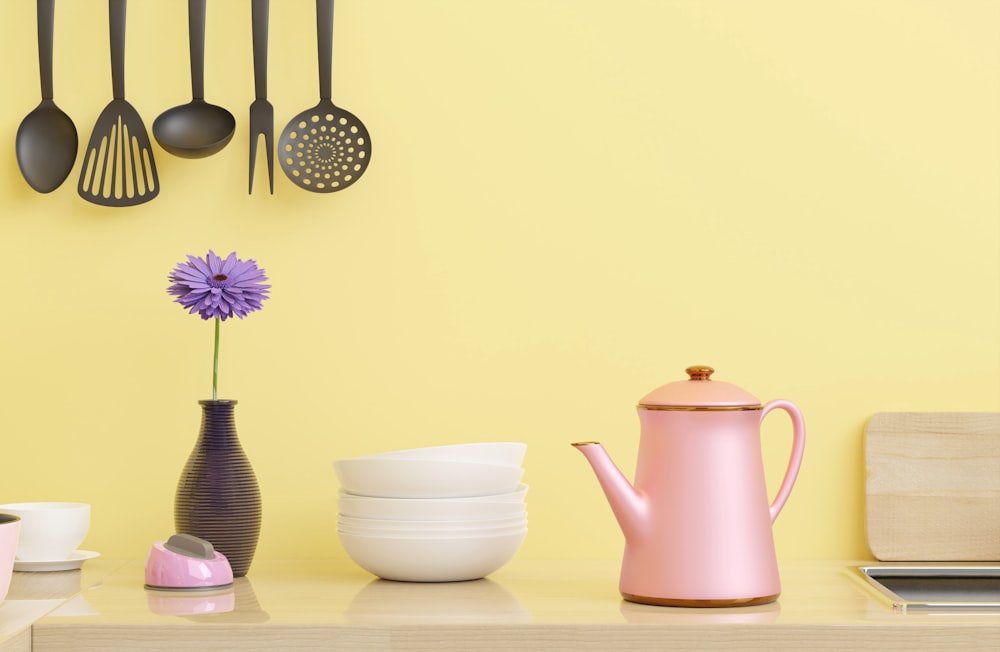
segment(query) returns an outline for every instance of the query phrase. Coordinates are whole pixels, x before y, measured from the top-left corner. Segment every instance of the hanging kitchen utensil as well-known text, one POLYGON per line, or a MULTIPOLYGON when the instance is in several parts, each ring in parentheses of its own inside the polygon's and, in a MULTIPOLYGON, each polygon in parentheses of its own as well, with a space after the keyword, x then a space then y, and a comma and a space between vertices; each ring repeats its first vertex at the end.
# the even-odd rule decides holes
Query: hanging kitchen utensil
POLYGON ((358 180, 369 164, 371 152, 371 141, 367 130, 362 122, 351 113, 334 105, 331 100, 331 71, 334 0, 316 0, 318 57, 321 101, 314 107, 295 116, 288 124, 280 136, 278 145, 280 162, 283 170, 292 182, 301 187, 314 192, 332 192, 344 189, 358 180))
POLYGON ((100 114, 95 124, 84 158, 78 188, 80 196, 95 204, 114 207, 132 206, 146 202, 156 197, 159 191, 159 183, 150 140, 142 119, 134 108, 125 98, 124 72, 126 0, 109 0, 109 19, 112 69, 113 99, 100 114))
POLYGON ((217 153, 229 143, 235 131, 235 119, 229 111, 222 107, 208 103, 204 99, 204 52, 206 13, 206 0, 188 0, 190 61, 192 84, 192 101, 166 110, 154 120, 152 127, 153 134, 158 143, 169 153, 185 158, 202 158, 217 153))
POLYGON ((17 161, 23 177, 34 190, 43 193, 51 192, 61 185, 72 170, 78 150, 78 137, 74 122, 53 102, 53 56, 54 0, 37 0, 38 54, 42 99, 39 105, 25 117, 18 128, 15 144, 17 161))
POLYGON ((274 159, 273 126, 273 107, 267 99, 267 61, 269 0, 252 0, 252 33, 255 91, 255 99, 250 108, 249 192, 252 193, 256 158, 259 137, 263 135, 267 154, 268 177, 270 193, 274 193, 273 171, 274 159))

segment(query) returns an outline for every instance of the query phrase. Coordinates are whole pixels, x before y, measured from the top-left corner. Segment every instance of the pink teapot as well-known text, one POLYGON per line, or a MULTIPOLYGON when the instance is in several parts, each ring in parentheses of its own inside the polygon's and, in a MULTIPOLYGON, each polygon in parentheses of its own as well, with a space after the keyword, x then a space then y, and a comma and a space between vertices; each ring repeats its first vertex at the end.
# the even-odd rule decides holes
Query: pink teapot
POLYGON ((693 607, 724 607, 763 604, 776 600, 781 591, 772 528, 791 491, 801 465, 805 436, 804 420, 796 404, 781 399, 765 403, 734 384, 711 379, 712 367, 697 366, 686 369, 690 379, 663 385, 642 398, 637 406, 641 433, 633 487, 598 442, 574 442, 593 468, 626 539, 619 588, 625 600, 647 604, 693 607), (788 412, 794 429, 790 461, 775 499, 769 503, 760 440, 760 423, 775 408, 788 412))

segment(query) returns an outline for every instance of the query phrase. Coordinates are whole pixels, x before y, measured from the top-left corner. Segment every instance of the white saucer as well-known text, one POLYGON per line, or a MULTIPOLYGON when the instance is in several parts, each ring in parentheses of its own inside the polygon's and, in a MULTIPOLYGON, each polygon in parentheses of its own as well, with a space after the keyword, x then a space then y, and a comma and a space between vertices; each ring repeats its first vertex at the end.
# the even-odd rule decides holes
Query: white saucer
POLYGON ((15 558, 13 570, 27 572, 39 572, 62 571, 79 569, 85 561, 99 556, 98 552, 82 550, 76 550, 66 559, 46 561, 45 560, 33 561, 19 560, 15 558))

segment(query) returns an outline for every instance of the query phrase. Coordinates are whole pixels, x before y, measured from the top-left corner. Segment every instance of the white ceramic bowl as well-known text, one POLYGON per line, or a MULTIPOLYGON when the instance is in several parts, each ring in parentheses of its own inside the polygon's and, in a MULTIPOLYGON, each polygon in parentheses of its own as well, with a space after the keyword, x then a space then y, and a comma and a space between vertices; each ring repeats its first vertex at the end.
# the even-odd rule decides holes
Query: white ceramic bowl
POLYGON ((345 527, 353 529, 376 531, 389 533, 400 532, 425 533, 429 532, 452 533, 457 531, 462 532, 472 532, 517 527, 526 527, 528 519, 526 513, 518 516, 509 518, 468 521, 400 521, 356 518, 340 515, 337 521, 338 527, 345 527))
POLYGON ((361 518, 408 521, 413 520, 423 520, 440 521, 498 518, 518 515, 526 509, 523 501, 480 500, 464 499, 399 499, 356 496, 341 492, 337 500, 338 512, 343 515, 361 518))
POLYGON ((483 442, 477 443, 457 444, 391 451, 364 457, 372 459, 376 458, 387 459, 414 459, 445 460, 478 463, 494 464, 508 466, 521 466, 527 449, 527 444, 516 442, 483 442))
POLYGON ((21 518, 20 533, 17 546, 17 558, 22 561, 57 561, 66 560, 85 539, 90 526, 91 506, 86 503, 62 502, 27 502, 0 505, 0 513, 11 514, 21 518))
POLYGON ((357 495, 396 498, 428 498, 473 497, 514 492, 517 488, 524 471, 521 467, 442 460, 376 458, 353 458, 335 461, 334 468, 340 484, 346 492, 357 495))
POLYGON ((460 538, 397 538, 375 537, 339 532, 338 536, 348 554, 359 566, 379 577, 390 580, 422 582, 443 582, 479 579, 495 571, 511 560, 520 547, 527 533, 526 529, 519 532, 500 535, 460 538))

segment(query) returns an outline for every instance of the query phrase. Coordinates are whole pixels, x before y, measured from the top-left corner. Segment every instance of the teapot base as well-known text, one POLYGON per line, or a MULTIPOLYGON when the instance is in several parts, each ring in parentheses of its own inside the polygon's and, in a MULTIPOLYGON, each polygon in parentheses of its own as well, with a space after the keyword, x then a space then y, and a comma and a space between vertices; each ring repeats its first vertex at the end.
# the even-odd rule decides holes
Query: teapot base
POLYGON ((737 607, 760 605, 774 602, 781 594, 775 594, 766 596, 747 598, 717 599, 694 599, 672 598, 642 596, 621 592, 622 597, 630 602, 660 606, 701 608, 714 608, 737 607))

